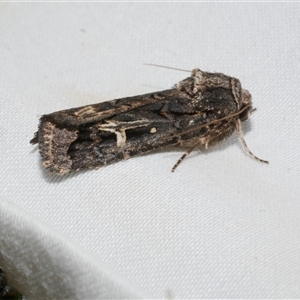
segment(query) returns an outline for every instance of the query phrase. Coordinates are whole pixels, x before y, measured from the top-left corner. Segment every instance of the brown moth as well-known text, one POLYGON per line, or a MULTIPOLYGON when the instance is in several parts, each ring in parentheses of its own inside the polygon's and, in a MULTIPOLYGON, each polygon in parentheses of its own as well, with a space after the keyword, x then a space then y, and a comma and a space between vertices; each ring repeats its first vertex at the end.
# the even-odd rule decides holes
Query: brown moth
POLYGON ((258 158, 249 150, 243 137, 241 122, 247 120, 253 111, 250 93, 241 87, 240 81, 236 78, 219 73, 204 72, 199 69, 194 69, 189 77, 181 81, 172 89, 113 100, 81 107, 64 110, 41 116, 38 131, 30 142, 34 144, 38 143, 44 167, 51 172, 60 175, 88 168, 98 168, 104 165, 125 159, 169 146, 177 146, 188 147, 188 149, 173 167, 172 172, 188 154, 200 146, 212 146, 227 138, 236 130, 239 135, 245 150, 250 156, 261 162, 269 163, 258 158))

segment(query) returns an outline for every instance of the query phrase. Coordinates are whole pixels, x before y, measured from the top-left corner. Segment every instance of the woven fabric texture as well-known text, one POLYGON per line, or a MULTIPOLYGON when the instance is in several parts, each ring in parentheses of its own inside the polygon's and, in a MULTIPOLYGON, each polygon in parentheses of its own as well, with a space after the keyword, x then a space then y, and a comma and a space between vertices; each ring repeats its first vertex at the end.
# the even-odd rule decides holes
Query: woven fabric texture
POLYGON ((0 3, 0 125, 1 176, 0 185, 0 263, 12 284, 29 299, 78 298, 100 299, 112 298, 300 298, 300 292, 300 167, 299 159, 300 121, 300 3, 248 3, 0 3), (190 74, 182 72, 145 66, 145 62, 190 70, 197 67, 210 72, 217 71, 239 78, 244 88, 250 91, 257 111, 243 125, 246 140, 251 151, 261 158, 270 161, 269 166, 255 161, 245 154, 236 134, 212 149, 194 152, 171 174, 171 168, 182 154, 183 149, 173 148, 134 158, 99 169, 58 177, 47 173, 42 168, 37 147, 29 144, 42 114, 117 98, 167 89, 190 74))

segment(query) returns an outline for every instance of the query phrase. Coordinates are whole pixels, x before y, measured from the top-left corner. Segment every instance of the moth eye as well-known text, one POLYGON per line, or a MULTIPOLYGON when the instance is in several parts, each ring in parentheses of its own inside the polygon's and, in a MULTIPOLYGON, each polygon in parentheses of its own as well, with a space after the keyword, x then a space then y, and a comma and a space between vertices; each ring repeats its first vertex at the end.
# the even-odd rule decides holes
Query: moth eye
POLYGON ((243 121, 247 120, 250 116, 251 108, 249 108, 247 109, 240 114, 239 117, 240 120, 243 121))

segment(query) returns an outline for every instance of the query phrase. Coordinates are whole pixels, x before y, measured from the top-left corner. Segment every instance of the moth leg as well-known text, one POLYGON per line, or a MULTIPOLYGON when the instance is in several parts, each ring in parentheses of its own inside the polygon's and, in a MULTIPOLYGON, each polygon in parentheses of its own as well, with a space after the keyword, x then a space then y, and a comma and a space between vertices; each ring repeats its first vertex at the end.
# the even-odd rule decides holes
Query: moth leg
POLYGON ((187 156, 194 150, 202 145, 203 145, 203 141, 200 141, 196 143, 185 152, 173 167, 172 170, 173 173, 175 170, 184 159, 187 156))
POLYGON ((268 163, 270 162, 261 159, 256 156, 251 152, 246 143, 244 137, 243 133, 242 128, 241 120, 239 118, 235 121, 236 129, 238 133, 244 149, 247 154, 254 159, 261 162, 269 164, 268 163))

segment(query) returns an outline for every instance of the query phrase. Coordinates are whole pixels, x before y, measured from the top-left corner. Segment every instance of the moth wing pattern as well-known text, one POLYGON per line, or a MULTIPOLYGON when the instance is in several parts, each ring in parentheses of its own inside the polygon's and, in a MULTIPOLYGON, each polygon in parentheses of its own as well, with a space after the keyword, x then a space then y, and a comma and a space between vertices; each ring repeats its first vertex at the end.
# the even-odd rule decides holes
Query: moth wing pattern
POLYGON ((42 116, 40 120, 39 130, 31 142, 38 143, 44 167, 51 172, 60 175, 86 168, 98 168, 104 165, 169 146, 195 147, 195 145, 213 145, 223 140, 238 128, 236 124, 238 119, 245 120, 249 117, 252 109, 251 95, 247 90, 243 90, 238 79, 219 73, 210 73, 195 69, 190 76, 177 84, 171 89, 132 97, 128 97, 56 112, 42 116))

